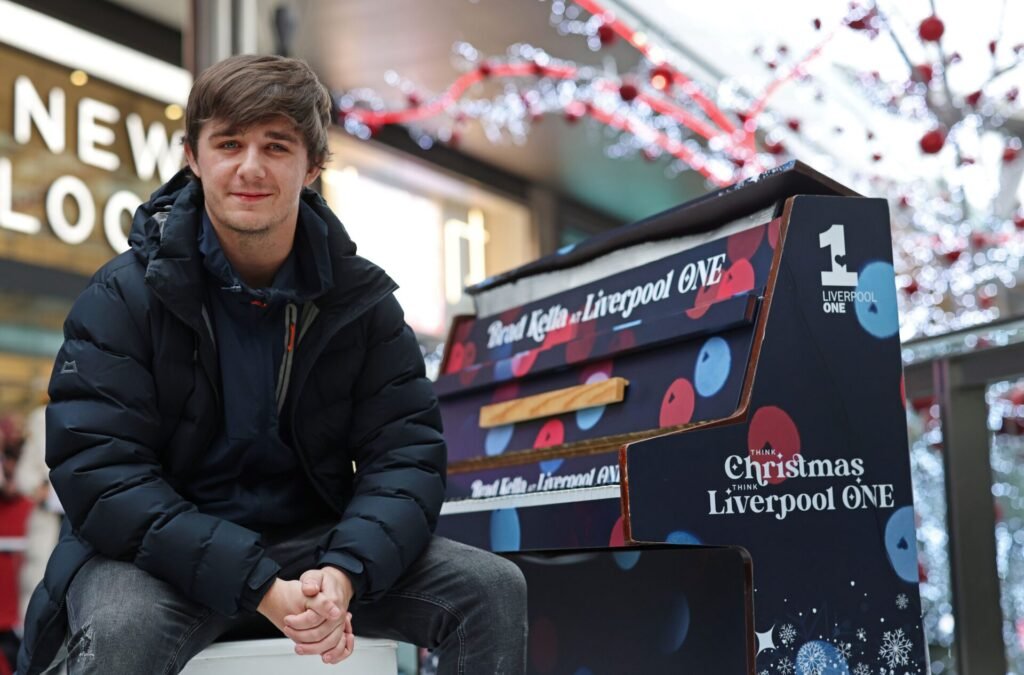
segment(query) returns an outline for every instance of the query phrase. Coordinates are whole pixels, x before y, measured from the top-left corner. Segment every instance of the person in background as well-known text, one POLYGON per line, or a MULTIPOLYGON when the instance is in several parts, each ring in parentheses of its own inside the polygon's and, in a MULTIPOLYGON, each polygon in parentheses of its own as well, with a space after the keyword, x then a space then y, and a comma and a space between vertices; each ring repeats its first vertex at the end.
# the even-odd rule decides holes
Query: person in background
POLYGON ((99 270, 69 313, 49 388, 46 440, 50 478, 67 513, 62 536, 29 606, 19 675, 36 675, 51 665, 64 638, 70 674, 177 673, 192 656, 225 633, 256 622, 293 640, 296 652, 333 664, 353 653, 354 634, 399 639, 437 650, 442 674, 519 675, 525 671, 526 587, 519 568, 501 557, 433 535, 445 493, 446 455, 439 410, 416 340, 393 293, 397 286, 384 271, 356 254, 356 246, 320 196, 309 189, 326 161, 331 98, 305 62, 281 57, 237 55, 203 71, 192 87, 184 118, 187 168, 161 187, 135 214, 128 250, 99 270))
POLYGON ((49 481, 45 457, 45 396, 43 404, 31 411, 25 419, 25 437, 14 475, 14 483, 18 491, 35 505, 28 518, 26 534, 26 548, 19 575, 19 605, 21 616, 24 617, 31 594, 43 577, 47 561, 58 541, 63 511, 58 498, 49 481))
POLYGON ((18 573, 21 566, 25 547, 25 533, 27 520, 32 507, 32 502, 20 495, 15 488, 15 472, 20 446, 20 429, 9 415, 0 424, 0 675, 5 675, 12 671, 19 648, 22 622, 17 600, 18 573))

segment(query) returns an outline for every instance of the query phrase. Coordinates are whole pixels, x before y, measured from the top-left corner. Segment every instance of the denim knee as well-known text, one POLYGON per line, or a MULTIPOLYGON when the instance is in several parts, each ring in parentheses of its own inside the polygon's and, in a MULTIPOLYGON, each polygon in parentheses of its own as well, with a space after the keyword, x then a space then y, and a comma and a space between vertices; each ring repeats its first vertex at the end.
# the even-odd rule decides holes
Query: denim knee
POLYGON ((504 622, 511 626, 525 621, 527 604, 527 587, 524 575, 516 564, 496 554, 484 553, 481 560, 474 561, 472 572, 464 577, 464 582, 475 587, 475 595, 490 609, 495 621, 504 622))

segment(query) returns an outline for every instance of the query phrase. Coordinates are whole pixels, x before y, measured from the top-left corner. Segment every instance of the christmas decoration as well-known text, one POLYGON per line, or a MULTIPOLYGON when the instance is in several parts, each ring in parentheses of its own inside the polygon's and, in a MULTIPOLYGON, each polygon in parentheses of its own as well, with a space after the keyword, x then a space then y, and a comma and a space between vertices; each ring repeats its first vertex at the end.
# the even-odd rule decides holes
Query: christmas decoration
POLYGON ((407 105, 389 108, 375 91, 351 90, 338 96, 339 121, 348 132, 367 139, 386 125, 403 124, 421 147, 456 142, 464 125, 479 124, 490 142, 524 143, 533 125, 552 115, 571 125, 607 126, 607 156, 663 163, 668 178, 686 170, 698 171, 712 187, 730 184, 809 151, 825 154, 836 139, 855 136, 867 140, 854 149, 861 158, 837 157, 835 166, 822 168, 866 194, 891 199, 903 338, 936 333, 993 320, 1006 313, 1024 253, 1016 194, 1024 169, 1019 139, 1005 124, 1020 108, 1019 89, 1008 76, 1020 65, 1024 45, 1016 44, 1006 22, 975 33, 976 50, 958 36, 957 51, 947 49, 951 24, 939 3, 917 15, 898 2, 853 1, 843 16, 792 21, 793 30, 805 32, 802 50, 780 42, 765 42, 752 50, 768 77, 759 84, 699 80, 688 63, 678 62, 614 0, 550 0, 550 25, 565 37, 581 39, 595 52, 626 44, 643 58, 628 71, 565 60, 529 44, 515 43, 504 55, 482 54, 465 41, 453 45, 455 65, 462 71, 445 90, 432 94, 391 72, 386 81, 400 91, 407 105), (788 86, 813 93, 813 100, 827 106, 831 92, 816 81, 822 71, 842 73, 876 113, 869 118, 840 124, 816 110, 778 116, 767 110, 779 91, 788 86), (893 51, 903 63, 903 72, 856 68, 839 62, 840 51, 827 52, 837 34, 860 41, 855 52, 893 51), (874 133, 891 124, 908 131, 895 139, 874 133), (967 79, 962 73, 977 72, 978 59, 989 59, 987 74, 967 79))
MULTIPOLYGON (((612 157, 639 156, 650 162, 664 155, 675 159, 669 166, 670 176, 688 168, 703 174, 712 186, 724 186, 748 176, 755 175, 785 159, 785 145, 776 138, 767 138, 758 122, 770 98, 783 85, 800 76, 802 66, 819 55, 826 41, 779 74, 758 98, 737 101, 731 106, 718 105, 713 85, 693 80, 677 66, 667 62, 663 52, 642 32, 622 21, 595 0, 578 0, 574 3, 552 0, 551 21, 562 34, 584 36, 592 49, 599 50, 621 39, 645 57, 636 71, 617 76, 607 74, 604 69, 560 59, 530 45, 516 44, 502 57, 484 57, 468 42, 453 46, 458 65, 464 72, 443 92, 434 96, 421 93, 414 84, 389 73, 389 84, 401 88, 410 104, 402 110, 387 110, 381 97, 371 90, 348 91, 338 97, 339 121, 348 132, 365 139, 385 125, 404 124, 423 148, 454 135, 456 127, 470 119, 479 122, 490 140, 509 138, 514 142, 523 142, 531 126, 547 114, 559 113, 569 125, 588 117, 620 133, 607 152, 612 157), (484 90, 484 80, 502 88, 498 93, 484 90)), ((786 58, 790 50, 782 44, 775 51, 776 58, 786 58)))

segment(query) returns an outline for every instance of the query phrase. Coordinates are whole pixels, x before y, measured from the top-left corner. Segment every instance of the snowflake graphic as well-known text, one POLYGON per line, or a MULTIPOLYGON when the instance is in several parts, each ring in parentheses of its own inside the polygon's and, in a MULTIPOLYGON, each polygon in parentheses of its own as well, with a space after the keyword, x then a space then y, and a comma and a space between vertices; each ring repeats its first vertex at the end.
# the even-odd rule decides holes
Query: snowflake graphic
POLYGON ((834 643, 834 644, 842 658, 848 660, 850 659, 852 651, 852 643, 846 643, 839 641, 834 643))
POLYGON ((783 644, 788 646, 793 643, 797 635, 795 627, 791 624, 785 624, 779 629, 778 636, 783 644))
POLYGON ((815 642, 809 642, 800 649, 797 656, 797 667, 802 675, 822 675, 825 671, 828 665, 828 660, 826 652, 821 645, 815 642))
POLYGON ((871 675, 871 668, 867 664, 862 662, 857 665, 852 671, 852 675, 871 675))
POLYGON ((776 669, 780 675, 794 675, 795 669, 792 660, 787 657, 784 657, 776 663, 776 669))
POLYGON ((898 665, 907 665, 909 662, 909 654, 912 647, 912 643, 904 634, 903 629, 896 629, 893 631, 887 631, 883 633, 883 639, 879 654, 887 663, 891 669, 898 665))
POLYGON ((867 634, 865 628, 857 628, 856 635, 859 640, 866 643, 867 638, 867 634))
POLYGON ((763 669, 759 671, 758 670, 758 675, 769 675, 769 673, 768 669, 763 669))
POLYGON ((907 595, 901 592, 896 598, 896 606, 901 610, 905 610, 909 605, 909 600, 907 595))

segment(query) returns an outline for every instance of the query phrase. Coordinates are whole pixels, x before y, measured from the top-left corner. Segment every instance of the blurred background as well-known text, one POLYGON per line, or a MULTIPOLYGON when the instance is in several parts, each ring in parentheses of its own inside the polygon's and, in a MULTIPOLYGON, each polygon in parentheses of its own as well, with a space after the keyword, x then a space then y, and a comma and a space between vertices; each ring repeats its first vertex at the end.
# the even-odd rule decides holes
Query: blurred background
POLYGON ((18 637, 17 573, 27 567, 29 519, 59 521, 59 506, 46 489, 45 468, 27 468, 42 448, 38 418, 65 314, 95 269, 124 248, 133 208, 180 167, 183 108, 194 73, 232 53, 278 53, 307 59, 335 97, 330 163, 317 186, 367 256, 391 272, 428 364, 435 374, 450 319, 472 308, 462 288, 618 225, 633 222, 797 158, 865 195, 889 199, 901 317, 925 618, 934 673, 1024 673, 1024 464, 1024 352, 1022 175, 1024 4, 1013 0, 947 0, 688 3, 661 0, 0 0, 0 441, 6 457, 0 515, 0 632, 18 637))

